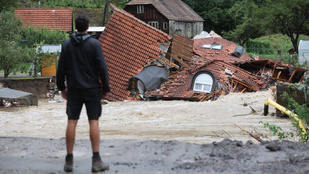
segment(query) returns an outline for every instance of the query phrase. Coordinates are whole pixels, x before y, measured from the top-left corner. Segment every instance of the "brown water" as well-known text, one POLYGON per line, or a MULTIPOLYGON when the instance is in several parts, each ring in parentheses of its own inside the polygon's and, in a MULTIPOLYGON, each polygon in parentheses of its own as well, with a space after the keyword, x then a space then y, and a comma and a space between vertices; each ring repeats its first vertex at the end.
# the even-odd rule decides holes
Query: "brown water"
MULTIPOLYGON (((217 101, 196 102, 176 101, 134 101, 110 102, 103 106, 103 113, 100 119, 101 139, 138 139, 177 140, 187 142, 200 143, 210 143, 214 141, 220 141, 225 138, 235 139, 245 141, 254 139, 233 124, 235 123, 252 133, 267 136, 264 140, 275 140, 277 137, 272 136, 268 130, 264 128, 260 121, 267 122, 281 127, 285 131, 290 131, 292 128, 291 120, 285 118, 281 118, 274 116, 263 116, 264 101, 268 98, 272 98, 271 91, 264 92, 244 93, 232 93, 225 96, 221 96, 217 101), (250 106, 259 113, 252 115, 250 106)), ((55 102, 45 99, 39 101, 39 106, 4 108, 0 108, 0 136, 12 136, 54 138, 61 138, 65 136, 66 122, 67 119, 65 111, 66 105, 64 102, 55 102)), ((88 138, 89 135, 87 118, 85 109, 83 108, 77 130, 77 138, 88 138)), ((269 106, 269 113, 274 113, 276 108, 269 106)), ((56 96, 56 100, 60 100, 60 96, 56 96)))

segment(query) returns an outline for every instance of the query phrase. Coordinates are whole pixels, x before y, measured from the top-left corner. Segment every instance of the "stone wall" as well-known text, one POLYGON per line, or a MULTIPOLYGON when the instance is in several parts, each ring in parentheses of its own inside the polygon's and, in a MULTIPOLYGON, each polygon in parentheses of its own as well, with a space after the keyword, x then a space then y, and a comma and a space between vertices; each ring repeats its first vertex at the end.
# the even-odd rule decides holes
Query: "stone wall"
MULTIPOLYGON (((30 79, 0 79, 0 84, 1 82, 2 86, 8 88, 22 91, 31 93, 37 96, 37 98, 46 98, 50 88, 51 83, 50 82, 50 78, 32 78, 30 79)), ((54 79, 51 80, 54 81, 54 79)))

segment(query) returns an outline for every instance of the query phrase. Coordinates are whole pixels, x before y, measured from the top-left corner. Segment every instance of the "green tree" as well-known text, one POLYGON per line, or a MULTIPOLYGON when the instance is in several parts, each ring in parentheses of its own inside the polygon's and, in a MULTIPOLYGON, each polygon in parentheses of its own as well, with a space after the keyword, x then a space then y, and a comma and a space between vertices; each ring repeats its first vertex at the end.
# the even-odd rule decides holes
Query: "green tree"
POLYGON ((208 31, 214 30, 216 33, 221 34, 225 32, 227 32, 235 28, 236 24, 235 23, 235 18, 232 18, 231 14, 227 11, 231 8, 232 8, 235 3, 240 1, 242 0, 210 0, 206 1, 202 0, 183 0, 183 2, 184 2, 188 5, 198 14, 205 20, 204 25, 204 30, 210 32, 208 31))
POLYGON ((298 47, 299 35, 308 31, 309 17, 309 0, 292 0, 294 1, 287 0, 283 0, 279 1, 275 0, 267 0, 265 5, 261 9, 261 14, 265 15, 264 22, 264 27, 268 27, 272 32, 280 32, 289 36, 293 45, 295 51, 298 52, 298 47))
POLYGON ((237 25, 235 29, 231 30, 228 32, 224 33, 225 37, 228 39, 235 41, 239 44, 243 46, 245 45, 250 38, 256 38, 261 36, 264 34, 264 30, 261 27, 261 25, 262 21, 257 17, 260 16, 259 6, 261 3, 260 1, 258 5, 255 1, 251 0, 243 0, 245 1, 235 3, 233 7, 229 9, 229 13, 231 14, 235 21, 237 21, 235 24, 237 25))
POLYGON ((68 39, 69 35, 63 32, 59 29, 56 29, 52 30, 48 27, 37 26, 35 27, 31 25, 29 26, 23 26, 22 31, 22 37, 25 45, 30 48, 36 47, 38 43, 51 44, 62 44, 66 38, 67 39, 68 39))
MULTIPOLYGON (((36 76, 39 69, 42 68, 43 59, 47 59, 46 58, 51 56, 51 55, 47 53, 43 53, 41 48, 43 44, 62 44, 66 38, 67 39, 68 39, 69 35, 65 33, 58 29, 53 30, 49 29, 51 28, 38 26, 39 27, 34 27, 32 25, 28 26, 24 26, 22 29, 22 36, 24 43, 24 45, 26 45, 28 52, 29 57, 29 61, 31 61, 33 70, 34 71, 33 76, 36 76)), ((53 63, 55 62, 50 62, 50 66, 53 63)), ((52 55, 57 57, 57 54, 52 55)), ((55 59, 50 59, 53 60, 55 59)))
POLYGON ((298 51, 298 43, 300 34, 308 32, 309 22, 309 0, 296 0, 292 1, 286 0, 279 1, 275 0, 245 0, 240 3, 236 3, 230 10, 230 13, 233 14, 233 18, 239 21, 235 29, 231 31, 226 34, 227 38, 232 39, 238 42, 243 46, 250 38, 253 39, 259 37, 266 34, 276 33, 280 33, 285 34, 290 37, 292 43, 295 51, 298 51))
POLYGON ((3 11, 8 11, 18 7, 19 4, 19 0, 1 0, 0 3, 0 12, 3 11))
POLYGON ((4 70, 4 77, 7 78, 10 73, 16 68, 19 63, 23 62, 23 61, 27 54, 25 54, 25 50, 24 50, 21 45, 20 30, 21 25, 22 27, 22 22, 18 19, 16 19, 13 12, 6 11, 2 11, 1 13, 0 11, 0 38, 1 42, 0 43, 0 69, 4 70))

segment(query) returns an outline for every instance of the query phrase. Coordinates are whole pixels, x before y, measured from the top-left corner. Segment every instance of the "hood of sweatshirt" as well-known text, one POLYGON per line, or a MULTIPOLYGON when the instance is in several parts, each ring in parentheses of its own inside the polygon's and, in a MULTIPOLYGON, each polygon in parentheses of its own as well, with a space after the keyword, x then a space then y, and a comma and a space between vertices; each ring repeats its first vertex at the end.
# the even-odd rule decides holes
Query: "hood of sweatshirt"
POLYGON ((71 40, 72 44, 77 46, 80 45, 84 44, 87 39, 91 37, 91 35, 89 34, 82 33, 76 32, 71 35, 71 40))

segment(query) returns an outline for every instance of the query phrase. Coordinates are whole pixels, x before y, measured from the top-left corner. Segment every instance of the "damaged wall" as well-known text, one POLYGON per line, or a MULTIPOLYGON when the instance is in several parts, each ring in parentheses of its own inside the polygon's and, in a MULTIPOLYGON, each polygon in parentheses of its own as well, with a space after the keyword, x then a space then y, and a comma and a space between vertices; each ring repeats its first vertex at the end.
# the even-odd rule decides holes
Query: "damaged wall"
POLYGON ((4 85, 2 86, 8 88, 22 91, 27 92, 34 94, 39 98, 46 98, 46 94, 47 95, 50 83, 50 78, 38 78, 36 79, 2 79, 1 78, 0 83, 4 85))

